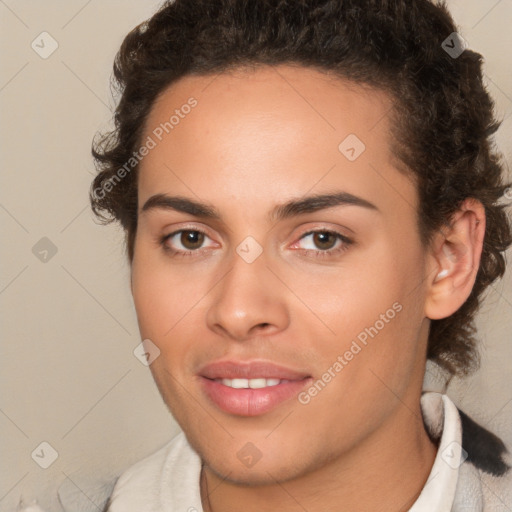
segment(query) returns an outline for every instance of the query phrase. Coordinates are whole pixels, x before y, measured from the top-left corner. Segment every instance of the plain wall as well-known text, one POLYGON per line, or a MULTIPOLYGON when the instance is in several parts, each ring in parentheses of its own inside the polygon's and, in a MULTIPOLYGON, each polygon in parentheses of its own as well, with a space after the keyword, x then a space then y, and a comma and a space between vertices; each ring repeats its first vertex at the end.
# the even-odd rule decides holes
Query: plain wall
MULTIPOLYGON (((179 430, 164 405, 148 370, 132 353, 140 341, 129 285, 129 271, 123 249, 123 235, 115 226, 103 227, 95 223, 88 204, 88 189, 95 172, 89 150, 94 132, 108 128, 114 103, 108 84, 113 60, 125 33, 156 10, 160 2, 152 0, 58 1, 7 0, 0 3, 0 35, 3 55, 0 66, 1 154, 0 220, 3 231, 0 282, 1 323, 2 327, 0 417, 1 436, 0 511, 15 510, 19 500, 36 498, 49 510, 58 511, 57 488, 93 510, 97 487, 111 480, 131 464, 165 444, 179 430), (47 469, 42 469, 30 455, 45 441, 58 452, 58 459, 47 469), (41 45, 39 36, 45 30, 58 42, 58 49, 45 60, 31 47, 32 40, 49 50, 50 40, 41 45), (46 262, 39 260, 48 251, 46 262)), ((510 270, 504 280, 494 285, 478 319, 482 344, 482 367, 471 379, 453 382, 448 392, 461 408, 512 444, 512 343, 512 276, 510 270)), ((512 125, 512 74, 510 63, 512 8, 511 0, 453 0, 448 2, 469 46, 485 55, 486 84, 496 101, 498 117, 504 120, 496 139, 510 164, 512 125)))

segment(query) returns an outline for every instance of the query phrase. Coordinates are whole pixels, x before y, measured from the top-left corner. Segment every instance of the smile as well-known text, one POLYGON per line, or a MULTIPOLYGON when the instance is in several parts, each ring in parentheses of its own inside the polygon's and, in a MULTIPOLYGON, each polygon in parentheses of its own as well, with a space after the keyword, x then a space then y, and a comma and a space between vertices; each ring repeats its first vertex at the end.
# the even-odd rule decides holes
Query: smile
POLYGON ((229 414, 240 416, 259 416, 285 405, 287 401, 296 396, 312 381, 311 376, 304 372, 276 364, 272 362, 252 360, 254 361, 218 361, 208 364, 199 371, 201 389, 206 399, 217 409, 229 414))
POLYGON ((259 378, 248 379, 236 378, 234 379, 215 379, 216 382, 220 382, 225 386, 236 389, 258 389, 275 386, 281 383, 288 382, 288 380, 259 378))

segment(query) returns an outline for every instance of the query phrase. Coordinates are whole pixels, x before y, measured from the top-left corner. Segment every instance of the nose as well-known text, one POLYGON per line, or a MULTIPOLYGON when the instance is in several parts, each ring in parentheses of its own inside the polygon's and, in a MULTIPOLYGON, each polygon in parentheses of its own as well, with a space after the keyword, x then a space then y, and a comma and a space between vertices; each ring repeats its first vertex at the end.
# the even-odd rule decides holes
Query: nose
POLYGON ((286 329, 289 324, 290 318, 285 289, 268 267, 264 253, 252 263, 248 263, 235 253, 231 268, 212 291, 206 320, 209 328, 218 334, 236 341, 242 341, 247 340, 256 335, 267 335, 274 334, 286 329))

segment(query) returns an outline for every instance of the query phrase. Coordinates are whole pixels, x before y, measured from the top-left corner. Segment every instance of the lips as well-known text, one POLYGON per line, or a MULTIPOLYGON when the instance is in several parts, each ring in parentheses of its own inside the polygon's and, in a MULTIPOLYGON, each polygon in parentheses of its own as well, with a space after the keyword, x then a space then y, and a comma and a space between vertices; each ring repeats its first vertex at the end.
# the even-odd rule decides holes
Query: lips
POLYGON ((264 414, 274 409, 284 402, 295 396, 308 385, 312 377, 305 373, 269 362, 255 361, 247 362, 219 361, 207 365, 198 372, 201 379, 201 387, 207 398, 217 407, 227 413, 240 416, 256 416, 264 414))
POLYGON ((300 380, 310 376, 305 373, 272 363, 260 361, 241 362, 227 361, 219 361, 204 366, 198 373, 202 376, 211 379, 254 379, 258 378, 288 380, 300 380))

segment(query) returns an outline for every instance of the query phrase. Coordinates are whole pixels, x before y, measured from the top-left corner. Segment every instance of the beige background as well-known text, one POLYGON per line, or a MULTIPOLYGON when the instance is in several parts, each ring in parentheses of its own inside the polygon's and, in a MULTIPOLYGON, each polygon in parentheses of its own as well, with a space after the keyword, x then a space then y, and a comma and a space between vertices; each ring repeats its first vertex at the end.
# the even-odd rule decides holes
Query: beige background
MULTIPOLYGON (((132 463, 161 446, 178 431, 161 400, 147 368, 134 357, 133 350, 140 342, 129 287, 129 272, 123 252, 121 233, 115 228, 96 225, 89 210, 87 192, 94 171, 89 147, 95 131, 108 127, 114 102, 108 85, 113 58, 126 32, 151 14, 160 3, 153 0, 79 0, 69 1, 0 0, 0 33, 2 49, 0 80, 2 186, 0 194, 0 221, 3 229, 0 293, 2 330, 0 416, 1 438, 0 511, 14 511, 20 498, 37 498, 49 510, 58 511, 57 490, 60 486, 63 500, 73 500, 76 510, 97 510, 99 488, 132 463), (58 42, 58 48, 47 60, 40 57, 30 45, 45 30, 58 42), (34 245, 44 236, 51 240, 58 251, 44 263, 32 253, 34 245), (47 469, 42 469, 30 456, 44 462, 52 452, 39 443, 48 442, 58 453, 58 459, 47 469)), ((511 374, 512 272, 492 290, 479 318, 483 346, 482 369, 468 381, 451 384, 449 394, 474 418, 499 433, 512 445, 512 379, 511 374)), ((486 56, 485 77, 503 123, 496 140, 510 164, 512 124, 512 72, 510 66, 512 0, 451 0, 449 4, 469 45, 486 56)))

